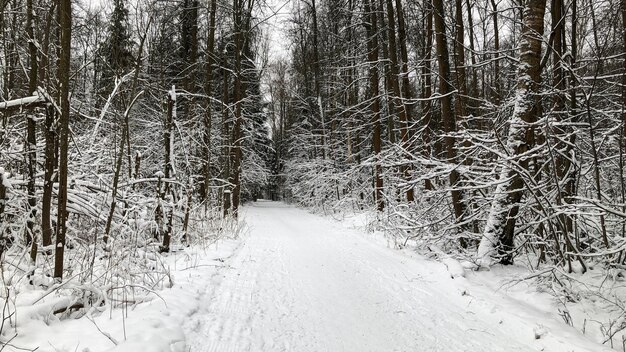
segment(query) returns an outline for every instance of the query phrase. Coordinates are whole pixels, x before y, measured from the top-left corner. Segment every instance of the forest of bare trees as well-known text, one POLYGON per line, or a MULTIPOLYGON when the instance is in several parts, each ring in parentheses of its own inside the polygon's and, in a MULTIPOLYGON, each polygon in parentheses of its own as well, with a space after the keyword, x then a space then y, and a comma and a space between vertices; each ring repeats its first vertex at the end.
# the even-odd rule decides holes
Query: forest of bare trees
MULTIPOLYGON (((13 276, 51 285, 70 280, 104 286, 156 266, 138 258, 170 251, 172 246, 208 240, 197 234, 233 231, 242 203, 262 198, 291 202, 330 214, 371 210, 377 215, 372 225, 385 231, 398 247, 437 248, 472 262, 478 268, 522 262, 533 268, 556 268, 564 273, 584 273, 591 268, 626 269, 626 0, 290 0, 290 13, 284 25, 290 43, 284 55, 271 56, 264 24, 276 14, 261 0, 102 1, 98 6, 82 0, 0 0, 0 256, 13 276)), ((122 292, 91 292, 88 300, 68 304, 96 304, 98 295, 118 295, 122 292)))
POLYGON ((532 266, 553 265, 583 272, 598 262, 622 268, 626 259, 624 235, 626 208, 624 181, 624 130, 625 4, 615 1, 556 0, 548 1, 438 1, 363 0, 351 1, 297 2, 289 29, 292 45, 289 62, 271 65, 268 74, 281 94, 272 94, 273 144, 283 164, 274 187, 303 205, 327 209, 377 207, 380 224, 403 245, 412 241, 425 246, 434 244, 474 259, 477 265, 509 264, 522 255, 532 266))

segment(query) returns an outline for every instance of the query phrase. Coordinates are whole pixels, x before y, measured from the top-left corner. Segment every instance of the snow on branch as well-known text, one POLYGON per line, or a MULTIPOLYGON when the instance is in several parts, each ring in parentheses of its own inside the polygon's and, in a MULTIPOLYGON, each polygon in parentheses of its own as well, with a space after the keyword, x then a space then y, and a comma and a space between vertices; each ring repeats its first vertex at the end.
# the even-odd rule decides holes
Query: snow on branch
POLYGON ((37 91, 33 93, 33 95, 28 97, 15 99, 3 102, 0 102, 0 110, 8 110, 17 108, 26 107, 38 106, 42 104, 46 103, 46 97, 38 91, 37 91))

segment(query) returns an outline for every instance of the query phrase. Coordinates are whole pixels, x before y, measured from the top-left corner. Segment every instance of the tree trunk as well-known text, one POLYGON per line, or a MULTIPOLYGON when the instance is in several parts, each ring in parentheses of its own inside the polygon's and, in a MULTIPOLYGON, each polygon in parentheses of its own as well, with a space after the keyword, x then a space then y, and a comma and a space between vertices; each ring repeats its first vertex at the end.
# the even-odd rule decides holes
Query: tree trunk
MULTIPOLYGON (((55 166, 57 162, 55 158, 56 154, 55 143, 56 137, 55 119, 57 112, 53 105, 46 108, 46 115, 44 124, 45 146, 45 151, 44 180, 42 202, 42 245, 45 247, 52 245, 53 230, 51 220, 52 199, 53 187, 53 177, 55 166)), ((39 65, 39 81, 47 83, 49 74, 48 69, 49 41, 52 22, 57 2, 53 2, 47 17, 43 43, 43 53, 41 56, 41 65, 39 65)))
MULTIPOLYGON (((408 66, 408 54, 406 34, 406 28, 403 9, 401 0, 395 0, 398 26, 398 41, 400 52, 401 65, 400 68, 400 73, 402 77, 402 97, 407 120, 407 132, 409 139, 411 136, 410 127, 412 112, 413 103, 411 100, 413 96, 410 82, 408 66)), ((410 190, 411 194, 414 192, 410 190)))
MULTIPOLYGON (((384 71, 385 93, 387 105, 387 128, 389 144, 395 144, 396 141, 394 127, 394 117, 397 113, 393 96, 394 95, 393 88, 393 80, 391 68, 389 64, 389 46, 388 31, 381 31, 381 44, 383 65, 382 66, 384 71)), ((385 29, 386 25, 384 6, 384 0, 378 0, 378 9, 377 13, 379 14, 378 19, 380 22, 380 27, 385 29)))
POLYGON ((206 63, 205 94, 207 97, 205 109, 203 143, 204 150, 203 179, 203 191, 201 195, 203 201, 207 202, 210 193, 211 165, 211 149, 212 109, 212 102, 211 100, 213 87, 212 82, 214 59, 214 50, 216 22, 216 10, 217 0, 210 0, 209 13, 209 21, 207 45, 205 56, 206 56, 206 63))
POLYGON ((490 265, 494 258, 505 265, 513 263, 514 236, 515 226, 523 194, 524 182, 517 169, 527 169, 530 159, 523 155, 532 147, 534 130, 533 124, 538 120, 538 104, 540 104, 537 94, 540 86, 541 74, 540 60, 546 0, 528 0, 524 9, 520 48, 520 60, 518 66, 516 94, 514 110, 510 122, 509 132, 506 144, 506 154, 510 156, 510 160, 504 161, 481 242, 478 251, 478 260, 481 265, 490 265))
MULTIPOLYGON (((164 174, 166 179, 173 177, 174 169, 173 151, 174 137, 174 123, 176 115, 176 103, 177 99, 175 87, 173 85, 167 95, 167 109, 165 117, 163 129, 164 143, 164 174)), ((166 183, 165 190, 165 194, 169 193, 169 183, 166 183)))
MULTIPOLYGON (((431 59, 433 31, 433 13, 431 0, 425 0, 424 4, 426 15, 425 31, 426 37, 424 53, 424 62, 421 74, 422 75, 424 84, 422 92, 422 106, 421 106, 423 117, 423 137, 422 139, 424 146, 423 154, 426 159, 432 158, 432 140, 431 135, 433 131, 432 106, 432 100, 430 99, 432 95, 432 80, 431 59)), ((426 178, 424 182, 424 187, 426 190, 430 190, 434 189, 431 179, 426 178)))
MULTIPOLYGON (((626 136, 626 55, 623 60, 623 70, 624 70, 622 78, 622 103, 624 107, 623 110, 622 115, 623 131, 623 135, 626 136)), ((626 0, 621 0, 620 3, 621 7, 622 25, 622 31, 623 31, 622 35, 623 47, 625 53, 626 51, 626 0)))
MULTIPOLYGON (((443 129, 446 134, 444 138, 446 161, 452 164, 456 162, 456 145, 455 138, 450 135, 457 131, 456 121, 456 117, 453 111, 451 95, 450 94, 453 90, 450 84, 450 63, 445 30, 443 0, 433 0, 434 17, 437 57, 439 69, 439 89, 441 105, 441 117, 443 129)), ((463 192, 459 188, 460 175, 456 169, 450 172, 449 179, 451 190, 451 195, 456 223, 463 223, 466 209, 463 192)))
POLYGON ((499 27, 498 20, 498 10, 497 5, 495 0, 491 0, 494 31, 494 51, 495 55, 494 62, 494 70, 493 74, 494 79, 493 96, 493 101, 495 105, 499 105, 501 97, 500 70, 500 64, 498 56, 500 53, 499 27))
POLYGON ((321 72, 318 41, 319 33, 317 17, 317 13, 316 0, 311 0, 312 22, 313 27, 312 31, 313 43, 313 65, 315 90, 320 119, 321 129, 321 134, 320 139, 322 150, 322 155, 325 160, 328 156, 328 152, 326 143, 325 116, 321 91, 321 72))
MULTIPOLYGON (((37 249, 37 241, 34 230, 36 215, 36 207, 37 203, 35 193, 35 184, 37 157, 36 156, 36 124, 33 114, 27 113, 27 143, 28 165, 28 183, 27 187, 28 195, 28 205, 29 209, 27 222, 26 235, 26 244, 31 246, 31 259, 34 264, 36 259, 37 249)), ((34 34, 33 11, 33 0, 27 0, 26 7, 27 14, 26 19, 26 33, 29 40, 29 55, 30 65, 29 76, 28 93, 31 94, 37 90, 38 74, 38 51, 36 45, 36 39, 34 34)))
POLYGON ((235 81, 234 88, 234 122, 232 134, 232 142, 233 150, 231 151, 232 179, 233 188, 232 193, 232 217, 237 218, 239 209, 241 184, 240 186, 241 162, 242 154, 241 143, 242 135, 241 131, 242 119, 242 100, 243 98, 241 70, 241 54, 243 47, 243 29, 244 29, 242 16, 243 8, 243 4, 241 0, 234 0, 234 14, 235 34, 234 39, 235 48, 234 77, 235 81))
POLYGON ((59 62, 58 73, 60 89, 61 113, 59 121, 60 132, 59 137, 59 186, 58 197, 57 220, 54 277, 58 280, 62 280, 64 265, 64 255, 67 227, 66 221, 68 216, 67 211, 68 161, 70 105, 69 94, 70 90, 69 83, 71 51, 71 32, 72 28, 71 5, 71 0, 59 0, 60 45, 61 52, 59 62))
POLYGON ((456 77, 458 94, 456 96, 455 111, 458 119, 463 119, 466 115, 466 105, 467 85, 466 81, 465 58, 464 35, 464 28, 462 10, 462 0, 455 0, 455 43, 454 47, 455 51, 454 60, 456 72, 456 77))
MULTIPOLYGON (((223 55, 222 64, 222 101, 224 105, 222 109, 222 136, 223 140, 222 142, 223 148, 222 152, 223 160, 223 169, 222 180, 230 180, 231 174, 231 151, 233 142, 230 137, 229 114, 230 108, 226 105, 230 104, 229 87, 229 79, 230 71, 227 66, 226 55, 223 55)), ((222 192, 223 202, 223 213, 225 217, 230 212, 231 204, 231 195, 232 190, 224 188, 222 192)))
MULTIPOLYGON (((409 125, 406 105, 403 100, 400 84, 400 65, 398 55, 398 48, 396 40, 396 17, 393 6, 392 0, 387 0, 388 35, 390 64, 392 77, 392 87, 394 95, 395 105, 399 112, 401 144, 402 150, 405 151, 405 159, 409 151, 410 136, 409 129, 409 125)), ((406 160, 401 167, 401 172, 406 181, 410 181, 410 169, 406 160)), ((407 202, 414 202, 414 192, 411 186, 406 191, 406 198, 407 202)))
POLYGON ((377 17, 372 4, 369 0, 364 1, 365 12, 369 17, 369 23, 366 24, 367 35, 368 39, 367 43, 369 67, 369 78, 370 82, 369 93, 369 97, 372 101, 370 108, 372 113, 373 135, 372 144, 375 162, 374 171, 374 194, 377 211, 383 211, 385 204, 383 197, 383 189, 382 168, 379 160, 381 149, 381 134, 380 111, 379 86, 378 57, 379 58, 377 32, 378 34, 377 21, 377 17))
MULTIPOLYGON (((471 89, 468 93, 473 97, 478 98, 478 84, 476 63, 476 59, 474 39, 474 29, 472 9, 471 5, 470 0, 466 0, 466 4, 468 17, 469 42, 471 66, 471 89)), ((476 114, 477 112, 473 101, 468 107, 471 114, 476 114)))
MULTIPOLYGON (((400 74, 402 77, 402 109, 404 112, 403 128, 405 128, 403 136, 403 143, 408 152, 408 155, 412 155, 413 149, 411 145, 412 134, 411 130, 411 126, 413 107, 413 103, 411 100, 413 96, 413 92, 411 88, 411 81, 409 78, 409 55, 406 44, 406 26, 404 22, 404 13, 401 0, 396 0, 396 12, 398 20, 398 43, 400 47, 400 74)), ((406 200, 410 202, 414 201, 415 197, 413 186, 410 186, 406 193, 406 200)), ((405 176, 409 181, 411 176, 409 167, 405 172, 405 176)), ((400 117, 402 121, 402 111, 400 117)))

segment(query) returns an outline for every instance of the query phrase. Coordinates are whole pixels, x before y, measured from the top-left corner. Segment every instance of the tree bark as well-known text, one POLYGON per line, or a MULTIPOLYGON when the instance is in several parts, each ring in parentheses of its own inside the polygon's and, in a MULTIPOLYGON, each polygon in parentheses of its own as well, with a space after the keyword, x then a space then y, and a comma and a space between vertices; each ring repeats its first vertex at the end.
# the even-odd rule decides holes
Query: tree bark
POLYGON ((321 70, 319 52, 319 32, 317 16, 317 11, 316 0, 311 0, 312 23, 313 27, 312 31, 313 43, 313 65, 315 90, 320 119, 321 129, 321 134, 320 139, 322 150, 322 156, 325 160, 328 156, 328 152, 326 143, 326 136, 325 117, 322 94, 321 93, 321 70))
MULTIPOLYGON (((624 107, 622 114, 623 131, 623 135, 626 136, 626 55, 623 60, 623 70, 624 70, 622 78, 622 103, 624 107)), ((622 43, 624 51, 626 52, 626 0, 621 0, 620 2, 622 22, 622 39, 623 43, 622 43)))
MULTIPOLYGON (((469 93, 472 97, 478 98, 478 83, 477 74, 476 59, 474 39, 474 27, 472 9, 471 5, 470 0, 466 0, 466 4, 468 17, 469 42, 471 66, 471 89, 469 93)), ((474 108, 474 103, 472 103, 467 107, 470 108, 470 113, 475 114, 477 113, 476 108, 474 108)))
POLYGON ((232 216, 237 219, 240 200, 240 193, 241 187, 240 182, 242 151, 241 147, 242 132, 241 134, 242 118, 242 105, 243 93, 242 89, 241 54, 243 47, 243 29, 244 29, 242 16, 243 8, 243 4, 242 0, 234 0, 234 17, 235 31, 234 42, 235 46, 234 75, 234 102, 235 106, 234 111, 235 114, 232 135, 232 144, 233 148, 231 152, 232 178, 231 183, 233 184, 232 197, 232 216))
MULTIPOLYGON (((391 68, 389 62, 389 46, 388 31, 381 31, 381 41, 380 45, 382 50, 382 56, 384 75, 386 103, 387 103, 387 131, 389 143, 394 144, 396 142, 394 117, 397 113, 395 105, 393 86, 393 80, 391 68)), ((386 28, 386 24, 384 6, 384 0, 378 0, 378 18, 381 28, 386 28)))
POLYGON ((533 124, 538 120, 538 108, 539 100, 537 94, 540 88, 541 72, 540 62, 546 0, 528 0, 525 6, 519 53, 520 57, 518 66, 515 104, 513 114, 510 120, 509 134, 506 143, 506 152, 510 159, 504 161, 481 242, 478 251, 478 260, 481 265, 490 265, 494 259, 504 264, 513 264, 513 255, 515 226, 523 194, 524 182, 519 172, 528 168, 530 158, 524 155, 532 146, 534 139, 534 129, 533 124))
POLYGON ((212 141, 211 137, 212 123, 212 102, 211 100, 213 87, 212 82, 214 59, 215 54, 214 50, 216 22, 216 10, 217 0, 210 0, 209 11, 209 21, 207 45, 205 56, 206 56, 206 62, 205 95, 207 96, 205 109, 203 141, 204 156, 203 173, 203 191, 201 195, 203 201, 207 202, 209 196, 210 190, 211 170, 210 172, 211 162, 211 147, 212 141))
POLYGON ((500 59, 496 56, 500 55, 500 44, 499 33, 498 14, 498 10, 497 5, 495 0, 491 0, 494 31, 494 50, 495 54, 494 63, 494 78, 494 82, 493 93, 492 93, 494 104, 499 105, 501 97, 500 70, 500 59))
MULTIPOLYGON (((421 107, 423 116, 423 136, 422 140, 424 145, 423 156, 428 159, 432 157, 432 140, 431 135, 434 129, 433 127, 432 100, 430 99, 432 95, 432 71, 431 58, 433 35, 433 12, 431 0, 424 0, 424 5, 426 13, 425 34, 426 38, 424 52, 424 62, 421 74, 423 78, 424 85, 422 91, 422 103, 421 107)), ((424 189, 429 190, 434 189, 431 179, 426 178, 424 182, 424 189)))
MULTIPOLYGON (((37 239, 34 231, 36 215, 36 208, 37 202, 35 194, 35 184, 37 157, 36 154, 36 124, 33 114, 28 113, 27 116, 27 144, 28 166, 28 183, 27 187, 29 212, 28 213, 26 233, 26 244, 31 246, 31 251, 30 255, 33 263, 35 262, 37 251, 37 239)), ((38 50, 37 50, 33 19, 34 13, 33 0, 27 0, 26 7, 27 14, 26 17, 26 32, 29 42, 29 58, 30 62, 28 92, 30 94, 36 92, 38 79, 38 50)))
MULTIPOLYGON (((57 112, 53 105, 46 108, 46 115, 44 124, 45 148, 44 180, 42 202, 42 245, 45 247, 52 245, 53 230, 51 220, 52 199, 53 187, 53 176, 56 163, 56 154, 55 141, 57 137, 55 125, 55 119, 57 112)), ((49 74, 48 65, 49 45, 51 28, 57 2, 53 2, 47 17, 43 45, 43 53, 41 57, 41 65, 39 65, 39 81, 47 83, 49 74)))
POLYGON ((372 144, 374 155, 374 195, 377 211, 383 211, 385 204, 383 197, 383 189, 382 168, 379 160, 381 149, 381 134, 380 111, 379 84, 378 60, 379 56, 377 35, 378 31, 377 24, 377 17, 372 4, 369 0, 365 0, 364 5, 366 14, 369 18, 369 23, 366 23, 366 27, 368 40, 367 43, 369 67, 369 97, 372 101, 370 107, 372 113, 373 135, 372 144))
POLYGON ((59 0, 60 46, 60 55, 58 73, 60 89, 61 113, 59 121, 60 132, 59 135, 59 186, 58 197, 57 220, 54 277, 58 280, 62 280, 63 276, 64 262, 64 255, 67 227, 67 197, 68 175, 68 161, 70 106, 69 94, 70 90, 69 84, 71 51, 71 32, 72 28, 71 0, 59 0))
MULTIPOLYGON (((400 73, 398 53, 398 46, 396 40, 396 15, 394 11, 392 0, 386 0, 387 7, 388 31, 389 49, 390 65, 392 77, 392 87, 394 95, 395 105, 399 113, 400 126, 401 146, 405 153, 405 155, 409 155, 410 132, 407 112, 407 108, 404 102, 400 85, 401 78, 400 73)), ((405 180, 409 181, 410 177, 409 165, 402 165, 400 170, 405 180)), ((406 198, 407 202, 414 202, 414 192, 411 186, 406 191, 406 198)))
MULTIPOLYGON (((439 69, 439 93, 443 96, 440 98, 441 104, 441 118, 445 135, 444 139, 446 159, 448 163, 455 163, 457 158, 455 137, 450 135, 457 131, 456 118, 452 105, 451 93, 453 92, 453 88, 450 84, 450 63, 445 30, 443 0, 433 0, 434 18, 437 58, 439 69)), ((463 192, 459 189, 460 173, 454 168, 450 173, 449 178, 452 202, 456 222, 463 224, 466 209, 463 192)))

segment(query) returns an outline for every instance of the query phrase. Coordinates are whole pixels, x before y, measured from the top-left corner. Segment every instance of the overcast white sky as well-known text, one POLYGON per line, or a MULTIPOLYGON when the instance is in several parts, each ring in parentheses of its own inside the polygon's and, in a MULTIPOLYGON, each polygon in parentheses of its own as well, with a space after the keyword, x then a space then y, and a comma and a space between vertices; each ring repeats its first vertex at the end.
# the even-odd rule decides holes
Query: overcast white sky
POLYGON ((275 59, 287 57, 289 52, 289 42, 285 36, 288 21, 290 17, 293 0, 268 0, 268 4, 270 5, 271 9, 268 14, 276 13, 277 14, 268 19, 266 28, 269 34, 270 44, 270 57, 275 59))

